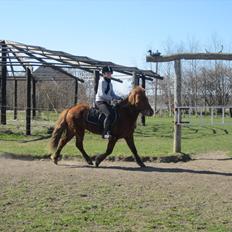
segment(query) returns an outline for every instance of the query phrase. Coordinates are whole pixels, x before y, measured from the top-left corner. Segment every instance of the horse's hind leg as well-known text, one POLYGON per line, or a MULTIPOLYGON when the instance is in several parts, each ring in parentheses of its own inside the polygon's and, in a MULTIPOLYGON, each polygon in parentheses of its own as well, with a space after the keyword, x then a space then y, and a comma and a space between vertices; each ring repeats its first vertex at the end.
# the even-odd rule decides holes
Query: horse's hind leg
POLYGON ((111 154, 117 141, 117 140, 118 139, 114 138, 110 140, 109 141, 107 147, 107 148, 106 152, 100 155, 99 154, 96 158, 95 165, 97 168, 101 162, 109 155, 111 154))
POLYGON ((85 151, 83 145, 84 131, 79 132, 76 136, 76 146, 79 150, 81 153, 83 157, 89 165, 93 165, 93 163, 91 159, 85 151))
POLYGON ((64 146, 72 139, 74 135, 70 132, 68 133, 60 139, 58 146, 54 154, 51 155, 51 158, 55 164, 58 164, 58 161, 61 160, 61 155, 60 153, 64 146))

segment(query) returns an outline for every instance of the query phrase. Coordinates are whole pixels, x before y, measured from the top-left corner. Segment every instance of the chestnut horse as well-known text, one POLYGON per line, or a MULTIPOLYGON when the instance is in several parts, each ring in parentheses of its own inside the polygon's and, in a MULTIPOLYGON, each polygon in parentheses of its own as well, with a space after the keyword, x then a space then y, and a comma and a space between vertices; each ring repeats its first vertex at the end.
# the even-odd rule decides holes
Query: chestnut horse
MULTIPOLYGON (((113 124, 112 131, 113 138, 108 141, 108 144, 105 153, 96 156, 95 162, 95 166, 98 167, 101 162, 109 155, 111 154, 116 143, 118 139, 123 138, 126 140, 127 144, 132 152, 137 163, 141 167, 146 167, 138 154, 134 143, 134 139, 133 135, 139 113, 148 116, 152 116, 154 112, 151 107, 146 96, 145 91, 141 86, 137 86, 129 93, 128 97, 120 102, 117 106, 117 111, 118 117, 117 121, 113 124)), ((56 165, 61 158, 60 153, 63 147, 75 136, 76 138, 76 146, 80 151, 86 161, 89 165, 93 165, 92 160, 85 151, 83 145, 84 134, 86 129, 93 133, 98 134, 102 134, 98 127, 90 123, 86 120, 87 114, 90 109, 90 105, 83 103, 79 103, 74 106, 70 108, 63 111, 60 116, 57 122, 51 137, 50 144, 50 149, 54 152, 51 156, 51 158, 56 165)))

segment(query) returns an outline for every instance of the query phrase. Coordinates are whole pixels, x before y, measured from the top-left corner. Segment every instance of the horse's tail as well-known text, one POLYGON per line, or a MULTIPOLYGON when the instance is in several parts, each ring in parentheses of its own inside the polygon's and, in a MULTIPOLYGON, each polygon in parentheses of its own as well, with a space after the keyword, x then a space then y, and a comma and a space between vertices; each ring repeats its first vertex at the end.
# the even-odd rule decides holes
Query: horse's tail
POLYGON ((59 143, 60 139, 65 132, 67 131, 68 127, 66 120, 66 116, 69 110, 70 109, 67 109, 63 111, 59 117, 59 118, 56 123, 55 127, 53 131, 52 136, 49 143, 49 147, 51 152, 55 151, 59 143))

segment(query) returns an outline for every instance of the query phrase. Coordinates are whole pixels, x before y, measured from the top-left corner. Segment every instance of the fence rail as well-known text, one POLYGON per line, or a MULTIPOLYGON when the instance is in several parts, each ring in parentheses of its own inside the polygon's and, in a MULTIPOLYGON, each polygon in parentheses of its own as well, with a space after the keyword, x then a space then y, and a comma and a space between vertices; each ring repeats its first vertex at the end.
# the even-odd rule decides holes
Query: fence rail
POLYGON ((232 105, 225 106, 221 106, 219 105, 217 106, 182 106, 176 107, 175 111, 176 110, 178 115, 177 120, 175 123, 178 125, 187 125, 185 124, 192 125, 228 125, 232 124, 232 105))
MULTIPOLYGON (((39 108, 41 109, 36 109, 36 116, 31 118, 31 134, 34 135, 39 134, 43 134, 49 132, 54 125, 56 120, 58 119, 59 113, 58 111, 45 109, 39 108)), ((6 125, 0 125, 0 132, 3 133, 9 133, 13 132, 23 134, 25 134, 26 122, 26 114, 25 109, 17 109, 17 118, 15 118, 14 112, 14 108, 6 111, 6 119, 7 117, 6 125)))

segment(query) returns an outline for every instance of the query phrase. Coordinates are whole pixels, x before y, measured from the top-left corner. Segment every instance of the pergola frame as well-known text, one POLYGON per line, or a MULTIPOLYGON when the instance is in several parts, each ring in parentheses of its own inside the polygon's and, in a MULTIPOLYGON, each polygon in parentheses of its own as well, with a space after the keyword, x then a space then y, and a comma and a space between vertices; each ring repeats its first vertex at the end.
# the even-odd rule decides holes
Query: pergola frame
MULTIPOLYGON (((164 79, 152 70, 143 70, 136 67, 130 67, 116 64, 109 61, 100 61, 84 56, 77 56, 61 51, 50 50, 43 47, 31 45, 5 40, 0 40, 0 64, 1 68, 0 79, 0 88, 1 92, 0 96, 1 104, 1 124, 6 125, 6 82, 9 77, 15 79, 15 93, 17 93, 17 81, 19 78, 16 73, 20 73, 20 77, 24 72, 24 80, 27 80, 27 96, 26 119, 26 134, 31 135, 31 83, 32 81, 33 95, 35 92, 35 80, 32 74, 32 69, 41 66, 50 67, 74 79, 76 84, 75 91, 75 100, 77 102, 78 82, 84 82, 84 80, 68 72, 67 69, 79 69, 93 74, 96 80, 97 80, 96 76, 100 76, 100 71, 103 66, 111 66, 115 72, 127 75, 135 76, 142 79, 152 81, 156 79, 164 79)), ((122 80, 113 77, 112 80, 122 82, 122 80)), ((34 98, 33 99, 33 105, 35 105, 34 98)), ((16 95, 14 100, 17 100, 16 95)), ((14 115, 17 115, 16 111, 14 115)))
POLYGON ((232 61, 232 53, 211 53, 208 52, 204 53, 181 53, 162 56, 158 53, 152 53, 148 56, 146 56, 146 61, 149 62, 161 63, 166 62, 170 62, 174 61, 175 76, 174 85, 174 131, 173 152, 177 153, 181 152, 181 111, 179 110, 181 106, 181 87, 182 77, 181 64, 181 60, 217 60, 232 61))

